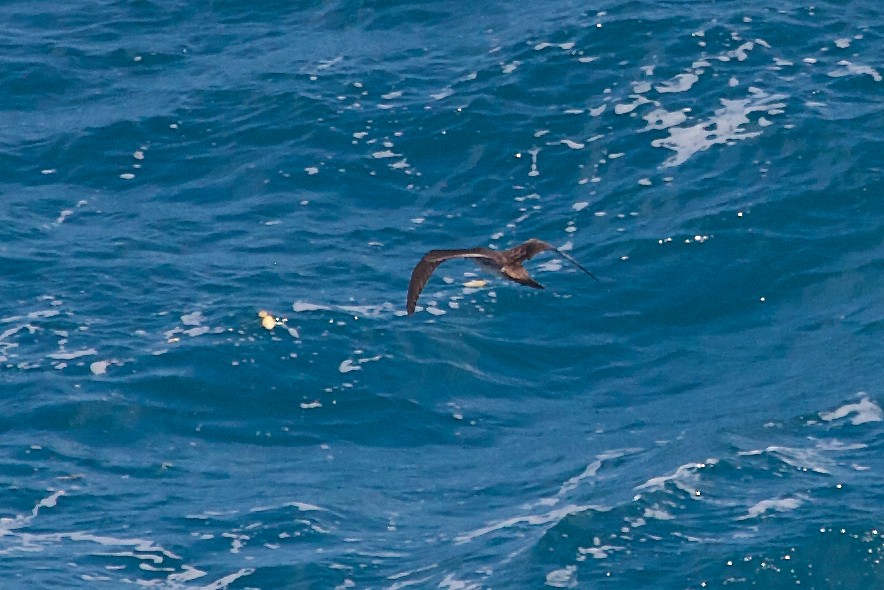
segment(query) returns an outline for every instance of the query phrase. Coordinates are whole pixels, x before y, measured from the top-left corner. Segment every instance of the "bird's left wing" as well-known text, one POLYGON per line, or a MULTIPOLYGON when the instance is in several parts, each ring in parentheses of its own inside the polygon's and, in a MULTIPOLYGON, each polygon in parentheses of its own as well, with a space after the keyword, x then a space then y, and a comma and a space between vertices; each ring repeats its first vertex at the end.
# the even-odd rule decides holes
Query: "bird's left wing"
POLYGON ((470 249, 436 250, 429 251, 418 263, 413 269, 408 287, 406 309, 408 315, 413 315, 415 307, 420 294, 434 271, 444 261, 456 258, 487 258, 486 249, 482 248, 474 248, 470 249))

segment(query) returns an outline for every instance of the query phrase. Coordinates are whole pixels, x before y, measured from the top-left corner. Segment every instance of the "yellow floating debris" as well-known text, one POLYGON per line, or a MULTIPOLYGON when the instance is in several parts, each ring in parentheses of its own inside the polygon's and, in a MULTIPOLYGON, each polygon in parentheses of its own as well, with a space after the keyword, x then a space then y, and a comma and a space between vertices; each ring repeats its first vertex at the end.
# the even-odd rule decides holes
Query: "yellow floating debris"
POLYGON ((261 318, 261 326, 268 330, 272 330, 277 324, 276 319, 266 311, 262 310, 257 315, 261 318))
POLYGON ((464 287, 471 288, 477 288, 484 287, 488 282, 484 280, 479 279, 475 280, 471 280, 465 283, 464 282, 464 287))

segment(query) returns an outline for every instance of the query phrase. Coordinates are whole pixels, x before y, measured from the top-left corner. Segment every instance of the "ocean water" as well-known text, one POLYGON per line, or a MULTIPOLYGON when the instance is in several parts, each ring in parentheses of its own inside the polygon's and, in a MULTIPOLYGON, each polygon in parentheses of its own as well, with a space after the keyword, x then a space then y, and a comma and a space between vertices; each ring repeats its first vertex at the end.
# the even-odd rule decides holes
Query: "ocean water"
POLYGON ((0 5, 0 294, 0 587, 109 589, 510 588, 884 588, 884 185, 884 19, 879 1, 799 3, 677 2, 416 2, 23 2, 0 5), (429 281, 415 316, 405 316, 405 289, 413 266, 429 248, 510 247, 532 236, 560 245, 600 278, 598 283, 546 253, 525 264, 545 290, 533 290, 480 274, 466 261, 446 262, 429 281))

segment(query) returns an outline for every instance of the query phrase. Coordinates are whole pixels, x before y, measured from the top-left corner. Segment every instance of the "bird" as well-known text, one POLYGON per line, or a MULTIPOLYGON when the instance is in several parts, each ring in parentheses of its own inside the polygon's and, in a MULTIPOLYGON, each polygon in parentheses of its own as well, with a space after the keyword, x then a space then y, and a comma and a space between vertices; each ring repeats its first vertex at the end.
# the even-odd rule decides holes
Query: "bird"
POLYGON ((478 247, 467 249, 434 249, 426 253, 413 269, 407 291, 406 307, 407 315, 414 314, 418 298, 433 272, 444 261, 460 258, 474 259, 478 265, 516 283, 537 289, 544 289, 542 285, 530 277, 522 263, 540 253, 548 250, 552 250, 576 266, 598 282, 594 275, 568 254, 544 241, 532 238, 510 249, 499 251, 483 247, 478 247))

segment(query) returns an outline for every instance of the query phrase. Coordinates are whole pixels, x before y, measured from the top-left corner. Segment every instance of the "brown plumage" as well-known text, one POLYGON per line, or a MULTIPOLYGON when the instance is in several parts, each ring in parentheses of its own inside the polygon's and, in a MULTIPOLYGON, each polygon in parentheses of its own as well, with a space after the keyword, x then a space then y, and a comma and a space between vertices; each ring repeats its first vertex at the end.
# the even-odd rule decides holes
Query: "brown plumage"
POLYGON ((510 249, 502 251, 493 250, 483 247, 467 249, 431 250, 420 260, 413 270, 408 287, 406 307, 408 316, 413 314, 419 296, 435 269, 444 261, 457 258, 472 258, 480 265, 510 280, 532 288, 543 289, 542 285, 531 278, 521 263, 546 250, 552 250, 571 262, 597 281, 595 276, 570 256, 546 242, 535 239, 529 240, 510 249))

